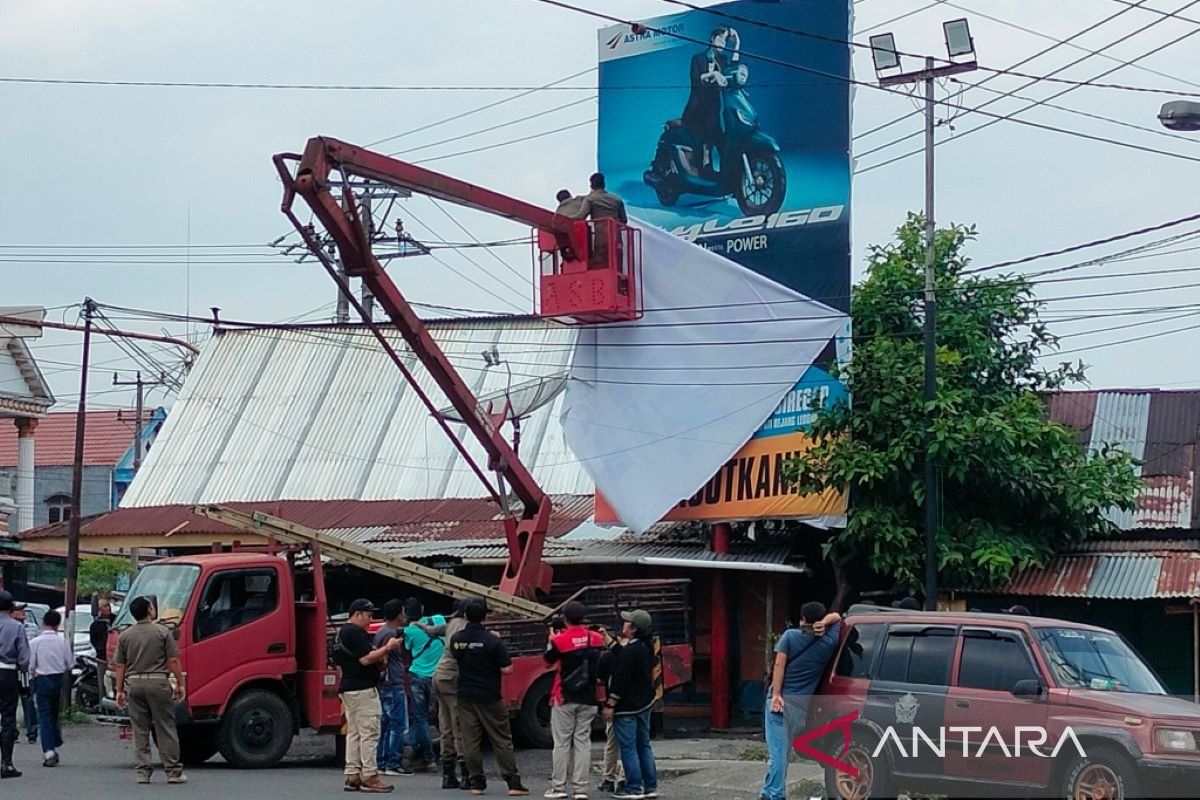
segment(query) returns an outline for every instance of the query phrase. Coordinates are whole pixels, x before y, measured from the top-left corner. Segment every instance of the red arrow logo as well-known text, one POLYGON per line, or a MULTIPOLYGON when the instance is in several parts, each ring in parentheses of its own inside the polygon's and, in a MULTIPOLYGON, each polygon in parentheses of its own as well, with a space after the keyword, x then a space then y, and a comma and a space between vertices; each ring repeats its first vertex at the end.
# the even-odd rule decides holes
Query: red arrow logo
POLYGON ((819 727, 802 733, 793 740, 792 746, 796 751, 838 771, 847 774, 853 778, 858 778, 859 773, 857 768, 839 760, 850 746, 851 740, 851 726, 859 718, 859 712, 855 710, 819 727), (841 730, 843 737, 843 745, 836 758, 808 744, 836 730, 841 730))

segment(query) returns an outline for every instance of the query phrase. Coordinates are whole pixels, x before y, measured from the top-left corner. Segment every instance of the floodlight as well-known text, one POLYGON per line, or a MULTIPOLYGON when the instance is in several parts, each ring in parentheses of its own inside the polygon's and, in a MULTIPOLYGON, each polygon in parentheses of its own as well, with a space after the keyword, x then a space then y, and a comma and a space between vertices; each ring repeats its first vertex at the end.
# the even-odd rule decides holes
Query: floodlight
POLYGON ((948 53, 951 58, 974 54, 974 47, 973 40, 970 34, 967 18, 961 18, 943 23, 944 34, 948 53))
POLYGON ((1158 119, 1163 126, 1169 129, 1179 131, 1200 131, 1200 103, 1189 101, 1177 100, 1163 104, 1158 115, 1158 119))
POLYGON ((885 33, 869 37, 869 43, 871 48, 874 65, 876 72, 880 72, 891 69, 900 68, 900 58, 896 48, 894 35, 890 33, 885 33))

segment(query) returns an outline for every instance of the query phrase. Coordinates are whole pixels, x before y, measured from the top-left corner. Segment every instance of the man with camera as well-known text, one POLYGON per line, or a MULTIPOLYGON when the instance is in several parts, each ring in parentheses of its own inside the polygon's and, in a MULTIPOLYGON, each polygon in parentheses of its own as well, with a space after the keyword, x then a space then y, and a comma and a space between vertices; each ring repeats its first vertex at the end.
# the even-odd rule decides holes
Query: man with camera
POLYGON ((590 735, 592 723, 598 713, 596 689, 599 661, 604 642, 602 634, 583 626, 587 612, 582 603, 573 601, 566 604, 562 611, 564 626, 550 640, 543 658, 548 664, 557 665, 551 696, 551 726, 554 743, 551 788, 544 796, 552 800, 587 800, 587 783, 591 767, 590 735))

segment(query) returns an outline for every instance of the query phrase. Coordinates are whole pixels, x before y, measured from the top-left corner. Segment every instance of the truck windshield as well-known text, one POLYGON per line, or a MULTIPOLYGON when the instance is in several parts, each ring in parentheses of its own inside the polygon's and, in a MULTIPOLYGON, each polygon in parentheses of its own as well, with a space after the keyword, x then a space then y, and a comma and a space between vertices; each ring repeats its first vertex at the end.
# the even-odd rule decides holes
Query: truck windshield
POLYGON ((1067 628, 1038 628, 1036 633, 1040 648, 1050 665, 1056 684, 1068 688, 1081 688, 1149 694, 1167 694, 1154 674, 1135 651, 1121 638, 1113 633, 1067 628))
MULTIPOLYGON (((183 564, 149 565, 141 570, 127 594, 129 600, 139 597, 150 597, 155 603, 160 621, 177 623, 181 618, 196 584, 200 571, 199 566, 183 564)), ((125 602, 114 623, 114 627, 122 628, 134 623, 130 610, 130 602, 125 602)))

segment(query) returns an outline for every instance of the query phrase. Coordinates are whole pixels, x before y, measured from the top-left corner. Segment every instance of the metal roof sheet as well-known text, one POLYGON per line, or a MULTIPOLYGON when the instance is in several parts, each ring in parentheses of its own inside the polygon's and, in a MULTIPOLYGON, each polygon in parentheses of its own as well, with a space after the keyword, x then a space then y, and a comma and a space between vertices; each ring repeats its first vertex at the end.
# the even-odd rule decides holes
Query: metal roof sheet
POLYGON ((1200 597, 1200 553, 1194 541, 1167 540, 1160 542, 1096 542, 1089 545, 1092 549, 1115 545, 1111 552, 1056 556, 1045 567, 1028 569, 1018 574, 1007 586, 986 592, 994 594, 1127 600, 1138 600, 1200 597), (1146 549, 1140 551, 1133 550, 1133 544, 1146 549))
MULTIPOLYGON (((468 539, 503 538, 502 513, 495 503, 486 498, 376 501, 341 500, 337 501, 293 501, 233 502, 224 505, 245 512, 259 510, 316 530, 343 530, 358 541, 390 539, 397 541, 422 541, 432 539, 468 539)), ((81 520, 81 536, 86 538, 109 536, 160 536, 177 531, 226 537, 235 535, 238 531, 223 524, 192 513, 191 505, 178 505, 120 509, 81 520)), ((549 535, 556 538, 576 527, 592 514, 593 495, 563 497, 551 496, 554 506, 549 535)), ((66 522, 39 527, 19 534, 21 541, 66 537, 66 522)))
POLYGON ((1061 392, 1049 395, 1050 418, 1079 430, 1082 441, 1096 450, 1110 443, 1117 445, 1142 462, 1137 470, 1144 483, 1134 510, 1126 512, 1110 512, 1109 518, 1123 530, 1193 528, 1200 522, 1194 500, 1196 479, 1196 452, 1200 437, 1200 390, 1171 391, 1122 389, 1105 391, 1061 392))
MULTIPOLYGON (((295 329, 224 330, 206 344, 153 448, 121 504, 125 507, 263 500, 403 500, 427 498, 477 498, 485 494, 482 486, 386 354, 364 326, 312 326, 295 329)), ((430 322, 431 333, 477 395, 504 390, 509 378, 506 369, 486 369, 478 353, 495 345, 511 366, 513 383, 563 374, 567 370, 576 332, 571 328, 522 317, 430 322)), ((566 448, 559 422, 562 395, 522 421, 521 455, 548 494, 583 495, 593 492, 592 480, 566 448)), ((437 408, 449 404, 398 335, 391 332, 391 340, 437 408)), ((487 463, 480 447, 467 436, 466 447, 480 463, 487 463)), ((466 428, 457 423, 451 427, 462 436, 466 428)))

